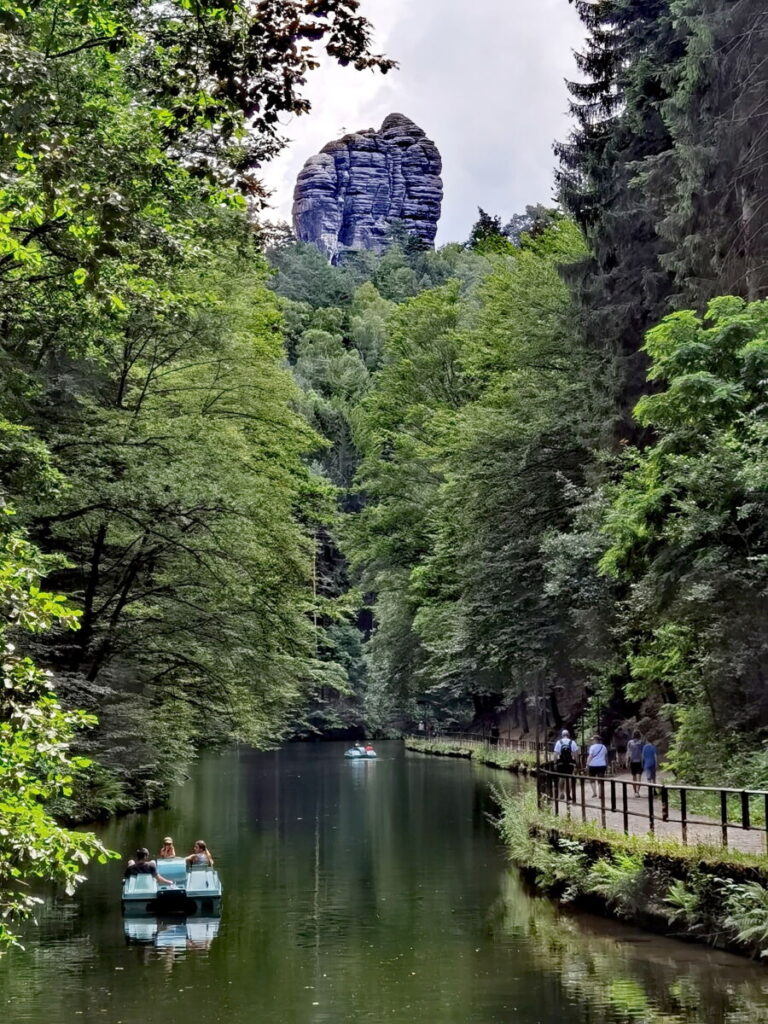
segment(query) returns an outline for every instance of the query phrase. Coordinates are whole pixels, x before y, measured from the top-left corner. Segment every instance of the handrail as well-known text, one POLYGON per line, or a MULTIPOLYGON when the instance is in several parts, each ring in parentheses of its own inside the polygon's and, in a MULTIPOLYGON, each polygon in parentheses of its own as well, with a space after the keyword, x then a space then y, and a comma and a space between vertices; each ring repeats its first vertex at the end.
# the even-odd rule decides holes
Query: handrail
MULTIPOLYGON (((664 788, 671 790, 679 790, 736 794, 745 793, 751 795, 768 796, 768 791, 762 790, 744 789, 724 787, 710 787, 669 783, 664 782, 664 788)), ((643 782, 633 783, 627 780, 627 784, 648 787, 660 788, 662 783, 651 783, 643 782)), ((541 770, 566 777, 563 773, 554 772, 554 765, 542 764, 541 770)), ((591 782, 591 776, 572 773, 568 777, 585 778, 591 782)))
MULTIPOLYGON (((646 782, 559 772, 555 763, 541 764, 536 775, 539 804, 546 802, 558 816, 562 804, 568 818, 575 807, 580 809, 582 820, 599 820, 602 825, 627 834, 631 832, 630 819, 641 818, 647 825, 647 832, 662 831, 665 836, 677 839, 676 830, 667 827, 679 825, 681 843, 687 846, 692 830, 696 841, 711 841, 705 830, 718 831, 723 847, 729 846, 729 832, 763 834, 768 849, 768 791, 725 787, 704 787, 662 782, 646 782), (719 816, 714 818, 688 811, 688 796, 691 792, 713 794, 719 807, 719 816), (630 786, 637 797, 641 790, 645 791, 647 807, 639 812, 628 798, 630 786), (763 799, 760 812, 763 816, 763 824, 755 826, 752 812, 752 802, 755 797, 763 799), (739 822, 729 818, 729 798, 739 796, 740 809, 739 822), (669 812, 678 809, 670 804, 670 796, 679 797, 679 818, 669 812), (592 785, 594 804, 586 799, 586 782, 592 785), (606 800, 606 789, 610 799, 610 806, 606 800)), ((739 845, 743 848, 755 846, 751 841, 740 840, 739 845)))

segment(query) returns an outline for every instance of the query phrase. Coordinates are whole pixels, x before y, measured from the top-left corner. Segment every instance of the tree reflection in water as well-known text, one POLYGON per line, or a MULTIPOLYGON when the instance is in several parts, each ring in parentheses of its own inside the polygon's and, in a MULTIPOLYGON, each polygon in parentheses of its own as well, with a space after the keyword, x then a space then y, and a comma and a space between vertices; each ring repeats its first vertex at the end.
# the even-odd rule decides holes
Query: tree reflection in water
POLYGON ((768 977, 763 968, 739 958, 646 933, 601 918, 561 908, 551 900, 531 894, 517 871, 511 869, 504 879, 503 890, 493 915, 492 927, 498 939, 522 938, 542 971, 549 972, 575 1003, 593 1008, 596 1020, 636 1024, 744 1024, 767 1020, 768 977))

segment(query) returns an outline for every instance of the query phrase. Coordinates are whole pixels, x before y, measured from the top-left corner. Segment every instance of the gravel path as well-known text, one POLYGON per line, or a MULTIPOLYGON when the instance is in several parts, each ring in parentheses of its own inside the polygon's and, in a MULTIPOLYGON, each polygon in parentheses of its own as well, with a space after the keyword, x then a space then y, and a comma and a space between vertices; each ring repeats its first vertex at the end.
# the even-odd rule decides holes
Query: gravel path
MULTIPOLYGON (((561 816, 603 824, 609 829, 624 832, 624 787, 619 783, 626 783, 627 797, 628 829, 631 834, 644 835, 653 832, 660 837, 669 838, 692 845, 701 844, 718 847, 724 846, 720 820, 690 812, 687 815, 687 836, 684 836, 679 807, 669 806, 669 820, 663 821, 660 784, 655 789, 653 829, 650 825, 648 786, 641 787, 639 796, 634 796, 631 775, 618 774, 605 779, 605 811, 602 810, 599 789, 596 796, 592 797, 590 782, 584 782, 585 802, 582 808, 580 786, 577 782, 576 803, 568 803, 562 799, 558 802, 557 813, 561 816), (611 782, 615 783, 615 811, 611 810, 611 782)), ((766 830, 759 824, 749 830, 742 829, 738 823, 727 828, 727 846, 732 849, 754 854, 764 854, 766 850, 766 830)), ((733 800, 728 814, 731 822, 740 822, 740 811, 733 800)), ((757 809, 756 796, 751 804, 753 813, 757 809)))

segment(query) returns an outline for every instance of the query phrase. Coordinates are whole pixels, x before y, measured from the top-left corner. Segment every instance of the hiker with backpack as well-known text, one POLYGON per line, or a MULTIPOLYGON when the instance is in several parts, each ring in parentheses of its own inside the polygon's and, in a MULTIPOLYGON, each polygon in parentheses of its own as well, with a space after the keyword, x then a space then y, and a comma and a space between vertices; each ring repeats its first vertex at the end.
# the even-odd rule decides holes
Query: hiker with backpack
MULTIPOLYGON (((571 738, 568 730, 564 729, 554 747, 555 761, 555 767, 558 774, 563 775, 574 775, 579 755, 579 747, 571 738)), ((570 796, 569 791, 571 787, 570 780, 564 780, 566 796, 570 796)))

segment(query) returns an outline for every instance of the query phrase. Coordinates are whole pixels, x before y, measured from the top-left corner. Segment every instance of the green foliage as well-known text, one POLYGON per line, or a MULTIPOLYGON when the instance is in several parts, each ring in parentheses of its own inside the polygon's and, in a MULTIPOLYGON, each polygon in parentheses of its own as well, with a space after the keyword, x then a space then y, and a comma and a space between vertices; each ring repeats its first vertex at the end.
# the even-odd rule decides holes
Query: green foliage
POLYGON ((558 265, 582 250, 579 231, 563 219, 526 240, 523 248, 495 258, 468 253, 482 273, 419 294, 393 312, 381 368, 356 416, 356 437, 364 455, 358 477, 366 505, 346 526, 346 548, 366 590, 376 593, 376 631, 369 647, 373 679, 385 679, 402 706, 415 697, 424 697, 446 717, 494 694, 519 694, 546 670, 555 684, 573 670, 556 648, 568 650, 570 624, 545 590, 541 551, 549 530, 566 523, 572 483, 580 482, 592 427, 586 353, 577 374, 572 373, 576 341, 568 294, 558 275, 558 265))
POLYGON ((3 696, 0 705, 0 900, 3 910, 0 926, 0 948, 16 942, 12 922, 31 916, 41 900, 30 887, 36 880, 60 882, 70 894, 84 878, 83 869, 93 857, 104 863, 110 854, 93 834, 71 831, 59 825, 47 810, 56 799, 69 797, 79 774, 89 767, 89 761, 72 755, 70 747, 78 730, 95 725, 96 719, 80 711, 65 711, 53 690, 50 674, 38 668, 30 658, 18 653, 8 635, 24 632, 39 633, 54 627, 77 629, 78 613, 60 596, 41 590, 40 581, 50 562, 9 523, 10 510, 5 507, 0 524, 0 646, 2 653, 3 696))
POLYGON ((479 218, 473 227, 467 244, 468 248, 475 250, 487 255, 511 253, 514 247, 504 234, 500 217, 490 215, 481 208, 478 208, 479 218))
POLYGON ((538 808, 534 794, 518 795, 499 790, 494 793, 502 811, 497 823, 512 860, 531 874, 538 888, 563 900, 594 894, 606 901, 607 908, 617 916, 632 919, 639 915, 663 915, 686 935, 721 946, 739 945, 757 955, 768 955, 765 949, 768 938, 768 879, 763 857, 709 847, 681 847, 678 842, 652 836, 628 836, 599 828, 596 824, 560 818, 538 808), (751 875, 759 880, 745 881, 751 875))
POLYGON ((535 834, 531 827, 532 820, 536 814, 536 801, 532 793, 515 800, 515 813, 511 813, 511 798, 505 794, 497 792, 497 796, 502 806, 503 813, 498 822, 498 826, 513 861, 534 873, 537 885, 544 891, 554 894, 563 902, 570 902, 578 897, 583 890, 589 867, 589 863, 583 844, 570 837, 553 835, 545 840, 535 834))
POLYGON ((631 916, 641 905, 641 898, 645 867, 640 855, 619 851, 612 857, 600 858, 591 865, 584 885, 585 891, 601 896, 612 909, 620 916, 631 916))
POLYGON ((726 904, 728 913, 724 920, 725 927, 731 929, 735 935, 737 941, 757 950, 762 958, 768 956, 768 889, 757 883, 738 884, 728 881, 724 885, 726 904))
POLYGON ((691 880, 687 881, 675 879, 669 889, 664 902, 670 907, 669 918, 670 924, 681 924, 692 933, 703 929, 707 917, 701 884, 697 884, 700 876, 693 876, 691 880))
POLYGON ((763 412, 767 396, 763 366, 768 355, 768 305, 728 297, 713 300, 704 319, 689 311, 672 314, 649 334, 646 349, 652 361, 648 378, 657 382, 657 391, 638 402, 637 415, 642 424, 654 428, 655 443, 627 454, 620 482, 610 489, 602 527, 610 544, 601 561, 602 571, 631 586, 621 609, 632 681, 628 690, 635 698, 656 694, 675 703, 676 738, 669 762, 681 776, 695 782, 721 780, 723 767, 729 776, 768 723, 764 681, 766 664, 764 621, 768 544, 763 473, 766 441, 763 412))
POLYGON ((500 769, 524 774, 530 771, 536 764, 536 754, 526 751, 516 751, 485 743, 467 743, 460 740, 408 738, 407 743, 408 749, 431 754, 460 757, 470 759, 477 763, 500 769))
POLYGON ((77 744, 100 761, 85 773, 78 792, 50 794, 58 811, 73 817, 155 803, 186 768, 195 743, 235 737, 271 745, 302 709, 309 693, 336 680, 317 652, 316 622, 322 598, 313 587, 313 538, 332 510, 327 488, 311 476, 304 459, 321 443, 296 410, 298 391, 283 363, 282 322, 250 215, 264 197, 253 169, 281 148, 280 115, 308 110, 303 86, 321 51, 343 64, 386 71, 392 63, 369 52, 369 25, 346 0, 261 2, 249 6, 138 2, 44 3, 4 5, 0 83, 4 130, 0 147, 0 481, 32 536, 46 552, 65 556, 45 563, 51 587, 66 593, 79 607, 81 629, 69 636, 62 628, 29 643, 31 651, 55 671, 63 706, 99 711, 100 725, 77 744))

